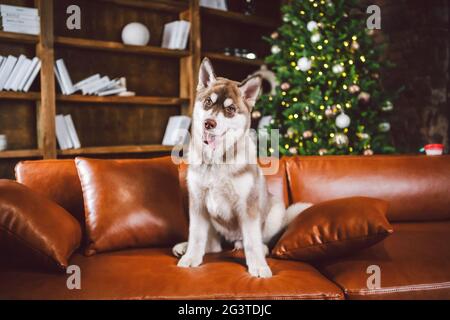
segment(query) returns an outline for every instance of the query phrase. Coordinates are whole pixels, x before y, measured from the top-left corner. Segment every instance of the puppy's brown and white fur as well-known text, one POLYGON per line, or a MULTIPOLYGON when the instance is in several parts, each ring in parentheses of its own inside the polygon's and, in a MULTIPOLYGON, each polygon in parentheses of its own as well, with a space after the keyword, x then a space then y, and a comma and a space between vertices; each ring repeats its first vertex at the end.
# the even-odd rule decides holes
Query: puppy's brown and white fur
POLYGON ((252 109, 260 91, 261 79, 256 77, 248 79, 240 83, 215 76, 210 61, 205 58, 200 67, 197 94, 193 115, 192 135, 188 153, 189 166, 187 176, 189 195, 189 213, 190 219, 189 238, 187 243, 180 243, 173 248, 173 253, 178 256, 182 256, 178 263, 178 267, 195 267, 201 265, 205 252, 221 252, 221 238, 234 243, 236 248, 244 248, 249 273, 256 277, 271 277, 272 273, 265 259, 268 250, 264 243, 268 243, 297 213, 309 205, 301 205, 286 211, 282 200, 268 193, 265 179, 257 163, 257 153, 256 146, 249 133, 252 109))

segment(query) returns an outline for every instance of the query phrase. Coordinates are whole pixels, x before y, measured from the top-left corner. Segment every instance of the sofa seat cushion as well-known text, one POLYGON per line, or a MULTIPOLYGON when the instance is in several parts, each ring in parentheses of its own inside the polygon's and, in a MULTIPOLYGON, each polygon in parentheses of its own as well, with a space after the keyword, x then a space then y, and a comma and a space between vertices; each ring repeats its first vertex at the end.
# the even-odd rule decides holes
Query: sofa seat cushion
POLYGON ((450 299, 450 251, 448 245, 450 241, 450 222, 407 223, 398 223, 393 225, 395 232, 383 241, 372 247, 352 256, 316 264, 317 269, 331 279, 343 289, 347 297, 351 299, 450 299), (368 290, 367 279, 374 273, 367 273, 367 268, 372 265, 380 266, 381 284, 380 289, 368 290))
POLYGON ((67 275, 62 275, 15 269, 3 266, 0 272, 0 299, 273 299, 343 299, 344 296, 340 288, 328 280, 310 265, 302 262, 268 259, 274 275, 271 279, 260 279, 251 277, 247 272, 244 259, 229 251, 223 253, 206 255, 202 266, 188 269, 176 267, 177 259, 171 255, 171 249, 134 249, 115 252, 103 253, 89 257, 78 254, 74 255, 71 263, 80 267, 81 273, 81 290, 68 290, 66 286, 67 275))

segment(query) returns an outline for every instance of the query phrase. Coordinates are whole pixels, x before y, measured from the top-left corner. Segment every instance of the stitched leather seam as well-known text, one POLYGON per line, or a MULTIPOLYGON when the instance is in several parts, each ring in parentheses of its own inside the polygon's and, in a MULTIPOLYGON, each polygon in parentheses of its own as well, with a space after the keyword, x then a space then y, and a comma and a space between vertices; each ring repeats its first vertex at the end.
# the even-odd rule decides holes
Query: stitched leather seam
POLYGON ((444 283, 428 284, 424 284, 412 285, 396 287, 391 287, 376 289, 369 289, 351 290, 345 289, 345 294, 354 294, 367 295, 380 294, 389 293, 406 292, 426 290, 430 290, 445 289, 450 288, 450 282, 442 282, 444 283))
MULTIPOLYGON (((249 300, 262 300, 266 299, 273 300, 280 300, 303 299, 308 299, 315 300, 320 299, 339 300, 345 298, 341 295, 337 294, 310 294, 290 295, 282 296, 278 295, 272 296, 268 295, 260 296, 252 296, 230 295, 208 295, 204 296, 200 295, 190 296, 153 296, 131 297, 126 299, 147 299, 151 300, 155 299, 176 300, 191 299, 189 300, 204 299, 211 299, 218 300, 216 299, 237 300, 242 300, 240 299, 249 300)), ((122 299, 121 297, 117 299, 122 299)))

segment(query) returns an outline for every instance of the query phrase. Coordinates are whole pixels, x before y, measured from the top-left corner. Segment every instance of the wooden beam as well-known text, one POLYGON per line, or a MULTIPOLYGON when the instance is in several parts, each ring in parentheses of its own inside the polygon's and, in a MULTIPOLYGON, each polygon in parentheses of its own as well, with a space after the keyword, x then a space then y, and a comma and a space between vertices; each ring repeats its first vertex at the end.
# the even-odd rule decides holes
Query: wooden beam
POLYGON ((54 69, 53 27, 53 0, 35 0, 35 4, 39 11, 41 26, 41 32, 39 37, 39 41, 36 47, 36 54, 41 60, 40 80, 41 90, 41 99, 37 104, 37 123, 38 147, 42 150, 44 159, 49 159, 56 158, 55 118, 56 111, 55 92, 54 69))
POLYGON ((197 80, 197 74, 200 63, 201 55, 200 28, 200 17, 199 0, 189 0, 189 9, 181 13, 180 14, 180 19, 190 21, 191 24, 189 45, 191 56, 180 59, 180 97, 189 99, 189 103, 182 105, 181 113, 185 115, 192 115, 193 104, 195 103, 196 88, 197 80))

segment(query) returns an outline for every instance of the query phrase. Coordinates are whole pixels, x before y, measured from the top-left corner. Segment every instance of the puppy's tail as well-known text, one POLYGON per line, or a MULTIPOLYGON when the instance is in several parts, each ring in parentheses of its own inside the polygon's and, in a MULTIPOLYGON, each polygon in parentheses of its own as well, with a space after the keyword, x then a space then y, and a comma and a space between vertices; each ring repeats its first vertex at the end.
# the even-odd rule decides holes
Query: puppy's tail
POLYGON ((268 243, 278 234, 283 231, 292 220, 299 214, 304 210, 313 205, 309 203, 297 203, 290 206, 286 210, 283 200, 277 199, 273 197, 272 200, 271 208, 266 218, 263 229, 263 239, 264 243, 268 243))
POLYGON ((310 203, 299 202, 293 204, 286 209, 286 215, 285 226, 289 225, 295 218, 305 210, 313 205, 310 203))

